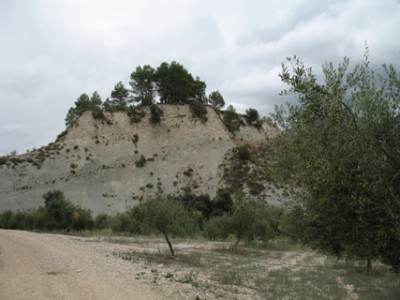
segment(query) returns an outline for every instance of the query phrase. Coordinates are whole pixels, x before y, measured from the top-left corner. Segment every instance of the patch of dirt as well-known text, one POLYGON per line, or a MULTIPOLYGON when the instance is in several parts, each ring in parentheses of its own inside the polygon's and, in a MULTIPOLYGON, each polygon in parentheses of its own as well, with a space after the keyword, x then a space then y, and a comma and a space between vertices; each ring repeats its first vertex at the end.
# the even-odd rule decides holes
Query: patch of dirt
POLYGON ((89 243, 84 239, 78 239, 68 236, 45 234, 40 234, 22 231, 0 230, 0 299, 6 300, 11 299, 123 299, 163 299, 162 295, 154 291, 149 287, 134 279, 135 271, 131 263, 117 258, 112 255, 109 247, 102 247, 103 243, 89 243))
MULTIPOLYGON (((231 244, 224 242, 214 242, 198 240, 174 240, 175 259, 170 258, 168 246, 162 238, 141 237, 95 236, 87 237, 46 234, 8 230, 0 230, 0 299, 166 299, 235 299, 239 300, 276 299, 345 299, 354 300, 359 299, 358 291, 361 287, 352 285, 343 269, 328 268, 330 263, 327 258, 310 251, 293 251, 241 248, 234 254, 230 249, 231 244)), ((382 290, 382 296, 391 294, 382 290)))

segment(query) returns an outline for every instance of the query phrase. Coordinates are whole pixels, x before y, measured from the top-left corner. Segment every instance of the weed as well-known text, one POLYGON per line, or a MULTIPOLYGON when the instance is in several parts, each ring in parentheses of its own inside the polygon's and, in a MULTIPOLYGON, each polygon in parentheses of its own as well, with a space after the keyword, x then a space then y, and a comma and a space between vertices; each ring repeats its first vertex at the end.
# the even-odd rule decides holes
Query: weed
POLYGON ((223 269, 218 275, 218 280, 221 284, 226 285, 235 285, 239 286, 243 285, 243 280, 238 270, 229 270, 223 269))
POLYGON ((139 159, 140 160, 136 160, 135 162, 135 166, 138 168, 141 168, 145 166, 147 160, 146 159, 142 154, 139 159))
POLYGON ((185 276, 181 279, 176 281, 178 282, 186 284, 189 284, 193 286, 194 287, 199 287, 199 283, 197 282, 196 277, 194 272, 190 272, 190 273, 183 275, 185 276))

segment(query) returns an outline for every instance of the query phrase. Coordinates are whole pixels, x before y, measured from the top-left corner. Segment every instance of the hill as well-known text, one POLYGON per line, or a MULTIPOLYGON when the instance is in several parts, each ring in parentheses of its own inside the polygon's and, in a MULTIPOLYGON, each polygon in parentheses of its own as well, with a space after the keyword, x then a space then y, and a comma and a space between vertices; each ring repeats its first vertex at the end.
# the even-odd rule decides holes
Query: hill
POLYGON ((273 203, 277 203, 284 192, 269 181, 268 166, 264 156, 269 142, 279 131, 264 121, 260 129, 244 123, 234 134, 227 130, 221 119, 221 114, 207 106, 208 122, 202 122, 198 119, 193 118, 188 105, 170 105, 166 104, 157 106, 163 111, 162 123, 154 125, 149 122, 150 114, 147 108, 143 108, 143 118, 134 124, 125 112, 105 113, 104 120, 94 119, 91 112, 86 112, 53 143, 25 154, 17 156, 0 157, 0 211, 35 208, 43 204, 42 195, 50 190, 59 189, 73 202, 91 210, 95 213, 114 213, 122 211, 139 203, 148 196, 158 193, 177 194, 188 192, 213 196, 219 188, 226 187, 232 190, 240 188, 252 195, 273 203), (240 151, 248 152, 249 156, 240 158, 240 151))

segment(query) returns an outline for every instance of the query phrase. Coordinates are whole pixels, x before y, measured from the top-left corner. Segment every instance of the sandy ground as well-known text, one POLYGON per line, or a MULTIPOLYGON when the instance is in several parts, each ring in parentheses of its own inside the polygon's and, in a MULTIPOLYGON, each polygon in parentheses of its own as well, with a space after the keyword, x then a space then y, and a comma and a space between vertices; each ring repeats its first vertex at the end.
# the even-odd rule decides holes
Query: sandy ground
POLYGON ((162 295, 139 282, 135 281, 133 265, 112 255, 110 247, 94 247, 95 243, 83 242, 80 238, 47 234, 40 234, 22 231, 0 230, 0 299, 4 300, 13 299, 163 299, 162 295))
MULTIPOLYGON (((225 242, 213 242, 201 240, 174 240, 174 246, 177 256, 175 260, 171 260, 166 242, 161 237, 73 236, 10 230, 0 230, 0 300, 41 299, 177 299, 207 300, 220 299, 253 300, 276 299, 276 292, 280 295, 279 299, 297 299, 293 291, 299 291, 306 286, 314 291, 315 299, 338 299, 336 295, 326 294, 326 286, 314 286, 317 281, 315 267, 326 265, 326 257, 307 251, 244 250, 245 254, 235 255, 225 251, 230 244, 225 242), (291 285, 296 285, 292 292, 291 285), (279 289, 273 294, 274 289, 279 289)), ((344 290, 345 295, 341 299, 355 300, 360 299, 353 286, 341 276, 345 273, 329 269, 334 273, 326 283, 335 287, 331 291, 344 290)))

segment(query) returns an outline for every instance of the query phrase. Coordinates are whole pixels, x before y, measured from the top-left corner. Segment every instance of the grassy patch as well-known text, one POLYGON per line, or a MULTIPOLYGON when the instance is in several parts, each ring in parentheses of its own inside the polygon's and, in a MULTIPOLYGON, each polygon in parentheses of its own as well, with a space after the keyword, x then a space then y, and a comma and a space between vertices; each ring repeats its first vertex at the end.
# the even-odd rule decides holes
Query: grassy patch
POLYGON ((377 265, 372 273, 366 273, 365 266, 356 264, 350 266, 344 262, 340 262, 332 258, 328 259, 296 245, 284 246, 285 241, 274 241, 266 245, 252 245, 248 247, 241 247, 235 253, 226 245, 217 244, 212 248, 199 248, 179 251, 175 259, 171 259, 167 251, 148 251, 134 251, 123 253, 117 253, 119 257, 136 263, 143 262, 152 270, 162 265, 163 278, 176 284, 188 285, 199 290, 211 289, 216 296, 228 299, 250 294, 257 295, 258 298, 273 299, 393 299, 399 299, 400 291, 400 284, 399 277, 389 271, 387 267, 382 265, 377 265))

